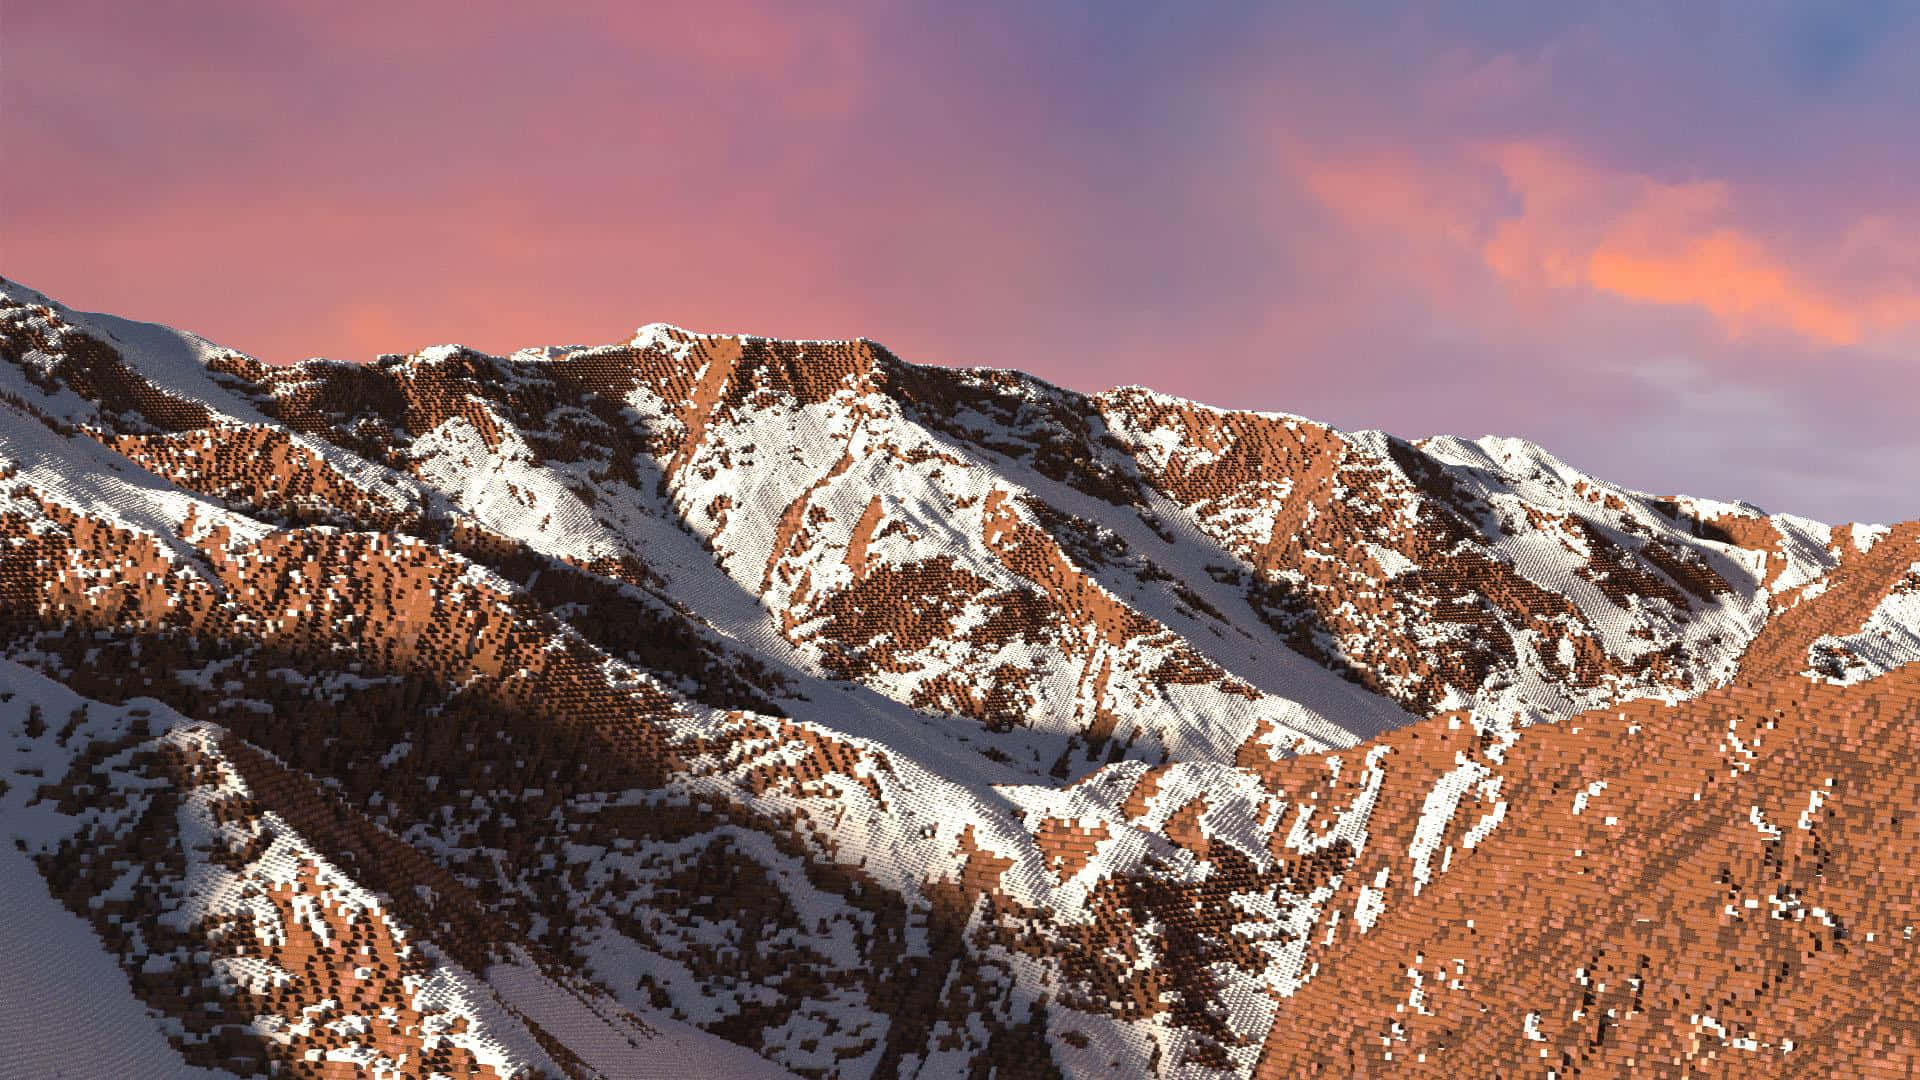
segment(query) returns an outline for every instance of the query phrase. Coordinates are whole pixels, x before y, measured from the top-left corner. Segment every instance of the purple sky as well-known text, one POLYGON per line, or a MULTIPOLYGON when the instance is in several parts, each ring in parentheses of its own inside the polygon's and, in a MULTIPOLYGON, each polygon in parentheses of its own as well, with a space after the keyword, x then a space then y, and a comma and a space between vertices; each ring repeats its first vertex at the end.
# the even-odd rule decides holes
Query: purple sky
POLYGON ((1081 390, 1135 382, 1216 404, 1292 411, 1351 428, 1525 436, 1605 479, 1844 521, 1920 518, 1920 40, 1920 7, 1893 2, 1610 4, 1317 5, 1145 2, 808 5, 747 0, 561 3, 215 3, 0 0, 0 270, 76 306, 180 325, 277 363, 319 354, 356 360, 456 340, 499 353, 530 344, 617 341, 646 321, 792 337, 874 337, 910 360, 1018 367, 1081 390))

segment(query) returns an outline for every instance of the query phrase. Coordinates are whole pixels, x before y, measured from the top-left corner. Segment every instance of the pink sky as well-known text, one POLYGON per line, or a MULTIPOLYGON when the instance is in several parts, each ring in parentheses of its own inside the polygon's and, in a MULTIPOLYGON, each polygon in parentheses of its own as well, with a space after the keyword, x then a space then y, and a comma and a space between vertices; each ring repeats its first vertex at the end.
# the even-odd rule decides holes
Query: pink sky
POLYGON ((0 271, 76 306, 180 325, 277 363, 318 355, 359 360, 455 340, 500 353, 528 344, 615 341, 647 321, 793 337, 875 337, 909 360, 1018 367, 1081 390, 1134 382, 1218 404, 1297 412, 1351 428, 1527 436, 1595 474, 1652 491, 1680 490, 1841 521, 1920 518, 1920 246, 1920 137, 1919 24, 1888 3, 1691 6, 1679 16, 1622 4, 1584 21, 1520 3, 1483 3, 1454 21, 1379 4, 1288 15, 1267 4, 846 4, 829 14, 768 2, 407 5, 0 3, 0 271))

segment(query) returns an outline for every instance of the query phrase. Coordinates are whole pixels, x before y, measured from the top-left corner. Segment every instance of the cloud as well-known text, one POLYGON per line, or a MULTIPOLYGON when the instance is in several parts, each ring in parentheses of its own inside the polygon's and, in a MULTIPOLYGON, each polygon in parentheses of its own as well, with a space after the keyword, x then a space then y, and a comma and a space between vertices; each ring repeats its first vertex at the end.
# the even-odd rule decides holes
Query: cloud
POLYGON ((1783 331, 1819 345, 1852 345, 1920 323, 1920 299, 1899 276, 1863 280, 1824 275, 1822 261, 1765 237, 1766 221, 1744 221, 1738 187, 1724 178, 1668 182, 1637 172, 1598 166, 1562 149, 1530 144, 1508 144, 1490 151, 1522 204, 1519 215, 1503 220, 1485 249, 1489 265, 1510 279, 1536 276, 1560 287, 1586 287, 1631 301, 1699 309, 1733 339, 1783 331))
POLYGON ((1784 333, 1817 345, 1852 346, 1920 325, 1920 296, 1910 269, 1899 264, 1907 245, 1887 224, 1891 216, 1862 214, 1823 251, 1806 254, 1768 236, 1768 222, 1745 214, 1740 186, 1723 178, 1666 181, 1636 170, 1603 165, 1554 143, 1517 140, 1415 150, 1399 147, 1363 152, 1291 144, 1279 156, 1295 182, 1326 211, 1353 227, 1400 246, 1400 271, 1441 294, 1457 295, 1462 261, 1476 263, 1523 293, 1533 290, 1585 291, 1633 303, 1689 309, 1705 316, 1730 340, 1784 333))

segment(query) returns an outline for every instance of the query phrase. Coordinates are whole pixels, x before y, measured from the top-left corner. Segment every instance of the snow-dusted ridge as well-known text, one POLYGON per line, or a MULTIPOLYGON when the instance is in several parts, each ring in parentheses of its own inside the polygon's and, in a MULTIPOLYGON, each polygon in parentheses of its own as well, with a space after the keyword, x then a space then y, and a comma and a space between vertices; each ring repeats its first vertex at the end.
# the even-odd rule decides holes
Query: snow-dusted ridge
POLYGON ((1809 646, 1807 676, 1839 685, 1851 685, 1884 675, 1904 665, 1920 662, 1920 562, 1915 562, 1884 596, 1857 630, 1849 633, 1823 635, 1809 646))
MULTIPOLYGON (((278 369, 167 328, 75 312, 0 281, 0 817, 57 909, 8 893, 108 980, 102 1061, 173 1054, 243 1073, 259 1062, 326 1059, 371 1075, 435 1055, 492 1075, 680 1075, 709 1066, 851 1077, 1012 1072, 1240 1077, 1306 1067, 1303 1031, 1333 1043, 1367 1023, 1348 1065, 1382 1068, 1499 1030, 1558 1053, 1642 1037, 1630 1017, 1688 993, 1668 985, 1594 1036, 1572 1006, 1509 1011, 1465 966, 1525 952, 1419 920, 1437 904, 1519 917, 1515 865, 1591 902, 1587 864, 1625 858, 1599 881, 1635 879, 1633 823, 1682 819, 1703 836, 1726 804, 1739 838, 1788 843, 1836 825, 1846 786, 1745 792, 1803 700, 1831 719, 1834 745, 1872 749, 1855 695, 1905 693, 1920 653, 1919 538, 1910 527, 1834 527, 1737 503, 1638 492, 1596 479, 1523 440, 1341 431, 1292 414, 1210 408, 1137 387, 1084 396, 1014 371, 913 366, 866 340, 789 342, 647 324, 621 344, 527 348, 502 359, 448 344, 362 366, 318 360, 278 369), (1356 943, 1392 959, 1390 1017, 1340 952, 1356 943)), ((1882 936, 1898 914, 1854 908, 1846 917, 1882 936)), ((1604 902, 1558 928, 1570 941, 1605 919, 1604 902)), ((1784 769, 1812 768, 1829 743, 1806 738, 1784 769)))

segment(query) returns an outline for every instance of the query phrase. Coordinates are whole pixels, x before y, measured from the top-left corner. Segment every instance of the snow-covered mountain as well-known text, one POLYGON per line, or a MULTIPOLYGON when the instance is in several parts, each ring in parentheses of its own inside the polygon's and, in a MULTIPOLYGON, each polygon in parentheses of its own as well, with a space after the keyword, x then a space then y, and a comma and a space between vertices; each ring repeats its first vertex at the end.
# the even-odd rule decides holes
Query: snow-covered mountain
POLYGON ((0 1070, 307 1075, 1279 1076, 1395 1070, 1727 1071, 1804 1076, 1877 1060, 1894 1075, 1920 1061, 1913 767, 1920 727, 1920 524, 1832 526, 1739 504, 1634 492, 1586 475, 1524 441, 1344 432, 1297 416, 1219 410, 1132 387, 1087 397, 1015 372, 911 365, 872 342, 786 342, 644 326, 627 342, 484 355, 462 347, 278 369, 181 331, 75 310, 0 278, 0 833, 7 834, 0 1070))

